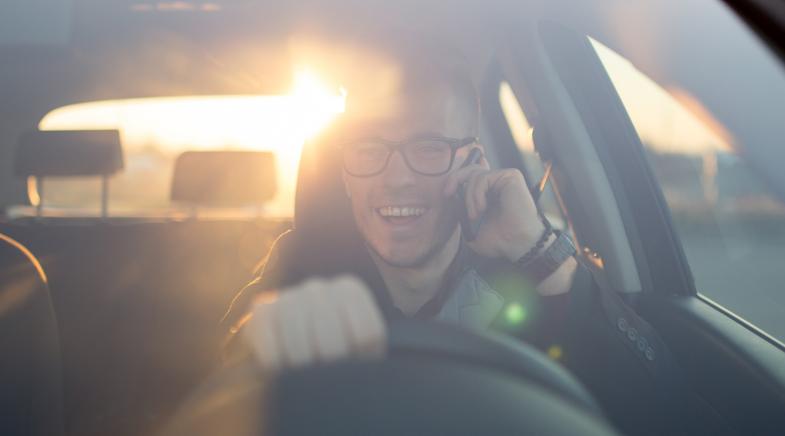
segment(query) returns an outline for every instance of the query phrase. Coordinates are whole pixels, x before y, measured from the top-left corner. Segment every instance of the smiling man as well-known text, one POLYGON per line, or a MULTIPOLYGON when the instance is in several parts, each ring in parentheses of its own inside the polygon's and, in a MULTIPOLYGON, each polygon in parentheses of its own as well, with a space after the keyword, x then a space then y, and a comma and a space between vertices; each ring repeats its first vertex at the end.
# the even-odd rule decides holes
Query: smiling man
POLYGON ((479 110, 472 81, 454 63, 420 59, 404 64, 403 75, 392 96, 352 107, 351 100, 341 121, 321 139, 310 162, 302 163, 298 203, 294 230, 279 238, 263 274, 242 291, 226 317, 235 344, 246 345, 262 369, 272 371, 355 357, 381 357, 385 352, 388 321, 409 318, 445 321, 471 328, 500 330, 540 347, 573 371, 586 384, 619 427, 627 433, 671 434, 678 425, 675 403, 677 372, 657 334, 612 292, 600 289, 589 271, 574 258, 575 249, 567 235, 554 230, 539 214, 521 172, 516 169, 491 169, 484 156, 475 163, 466 161, 472 149, 484 149, 477 139, 479 110), (465 212, 476 234, 469 236, 459 217, 465 212))

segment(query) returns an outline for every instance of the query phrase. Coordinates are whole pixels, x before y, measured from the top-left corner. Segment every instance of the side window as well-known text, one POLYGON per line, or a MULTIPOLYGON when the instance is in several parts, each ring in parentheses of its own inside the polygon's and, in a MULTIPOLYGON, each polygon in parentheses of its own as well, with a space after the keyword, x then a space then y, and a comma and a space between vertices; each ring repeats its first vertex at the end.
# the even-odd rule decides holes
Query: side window
POLYGON ((724 129, 698 101, 683 93, 664 89, 643 74, 624 58, 596 41, 591 41, 612 81, 644 145, 651 167, 660 184, 682 243, 699 292, 743 317, 779 339, 785 339, 785 324, 780 322, 785 306, 785 264, 782 252, 785 247, 785 206, 733 148, 731 138, 724 129))
MULTIPOLYGON (((529 179, 533 182, 541 180, 546 170, 546 166, 542 161, 536 151, 533 138, 533 129, 525 114, 524 110, 515 95, 509 83, 502 81, 499 87, 499 103, 514 141, 522 157, 525 171, 529 179)), ((540 208, 554 226, 562 230, 566 229, 566 223, 551 183, 548 183, 538 202, 540 208)))

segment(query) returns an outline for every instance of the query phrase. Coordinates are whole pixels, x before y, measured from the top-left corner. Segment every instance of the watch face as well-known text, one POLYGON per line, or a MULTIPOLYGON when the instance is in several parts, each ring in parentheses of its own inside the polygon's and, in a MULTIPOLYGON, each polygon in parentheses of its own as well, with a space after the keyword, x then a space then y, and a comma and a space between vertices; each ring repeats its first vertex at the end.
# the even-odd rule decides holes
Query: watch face
POLYGON ((554 257, 560 260, 559 264, 563 263, 566 259, 575 254, 577 251, 571 239, 568 235, 564 233, 560 233, 557 239, 554 244, 555 245, 554 250, 558 257, 554 257))

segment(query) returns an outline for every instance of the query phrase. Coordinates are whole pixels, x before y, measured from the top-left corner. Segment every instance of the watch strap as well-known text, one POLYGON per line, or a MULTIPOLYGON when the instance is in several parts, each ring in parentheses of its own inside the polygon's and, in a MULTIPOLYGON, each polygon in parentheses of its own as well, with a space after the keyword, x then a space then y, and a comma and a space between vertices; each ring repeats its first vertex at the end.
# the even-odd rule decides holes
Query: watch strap
POLYGON ((555 240, 547 249, 534 259, 526 262, 517 261, 525 275, 535 283, 539 283, 552 274, 568 259, 578 253, 569 235, 556 229, 554 232, 557 236, 555 240))

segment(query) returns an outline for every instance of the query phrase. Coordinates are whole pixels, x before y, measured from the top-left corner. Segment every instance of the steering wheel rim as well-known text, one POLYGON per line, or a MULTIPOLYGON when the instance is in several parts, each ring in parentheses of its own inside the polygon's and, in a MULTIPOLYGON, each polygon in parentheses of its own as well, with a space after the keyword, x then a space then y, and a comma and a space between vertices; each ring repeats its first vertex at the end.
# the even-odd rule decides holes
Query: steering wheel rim
MULTIPOLYGON (((405 362, 405 374, 415 374, 423 364, 439 368, 460 367, 467 374, 486 372, 505 374, 506 380, 519 379, 526 382, 530 396, 541 398, 546 397, 559 400, 559 405, 582 420, 580 434, 613 435, 592 397, 571 375, 537 351, 513 339, 493 336, 441 323, 407 320, 390 324, 387 358, 377 362, 346 361, 306 368, 287 370, 278 375, 271 388, 250 358, 229 368, 223 368, 214 374, 189 397, 165 431, 164 435, 185 435, 226 433, 226 426, 214 423, 247 420, 248 434, 267 434, 258 430, 273 425, 269 434, 311 434, 296 423, 304 420, 302 407, 309 410, 308 401, 325 403, 346 400, 341 392, 325 394, 316 386, 324 379, 331 378, 338 383, 348 383, 356 375, 361 384, 385 376, 384 364, 405 362), (264 417, 265 410, 274 410, 273 414, 264 417), (272 401, 261 397, 273 397, 272 401)), ((321 434, 368 434, 367 429, 353 433, 343 428, 332 433, 320 427, 321 434)), ((323 422, 339 422, 339 418, 333 416, 323 422)), ((343 385, 344 390, 351 393, 351 386, 343 385)), ((383 400, 378 407, 387 407, 383 400)), ((355 419, 348 413, 346 419, 355 419)))
POLYGON ((388 338, 390 356, 428 355, 436 358, 457 359, 467 364, 481 366, 525 378, 543 388, 551 391, 590 413, 602 416, 602 410, 590 394, 573 375, 532 347, 510 337, 471 330, 445 323, 407 320, 391 323, 388 338))

